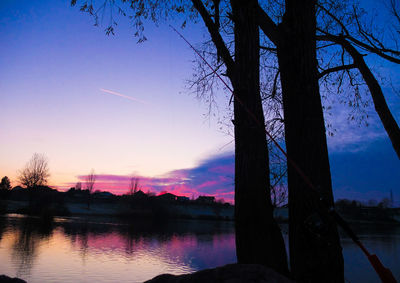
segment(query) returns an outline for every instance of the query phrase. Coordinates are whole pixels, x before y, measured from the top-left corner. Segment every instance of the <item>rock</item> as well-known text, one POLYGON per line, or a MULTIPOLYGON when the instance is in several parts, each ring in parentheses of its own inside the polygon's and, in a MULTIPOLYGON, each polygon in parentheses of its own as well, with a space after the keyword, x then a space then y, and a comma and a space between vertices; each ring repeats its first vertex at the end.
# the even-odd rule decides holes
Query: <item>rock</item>
POLYGON ((163 274, 158 276, 150 280, 144 283, 202 283, 204 282, 209 283, 283 283, 294 283, 289 279, 273 270, 261 265, 253 264, 230 264, 212 269, 203 270, 190 274, 179 275, 163 274))
POLYGON ((5 275, 0 275, 0 283, 27 283, 27 282, 21 279, 17 278, 12 278, 5 275))

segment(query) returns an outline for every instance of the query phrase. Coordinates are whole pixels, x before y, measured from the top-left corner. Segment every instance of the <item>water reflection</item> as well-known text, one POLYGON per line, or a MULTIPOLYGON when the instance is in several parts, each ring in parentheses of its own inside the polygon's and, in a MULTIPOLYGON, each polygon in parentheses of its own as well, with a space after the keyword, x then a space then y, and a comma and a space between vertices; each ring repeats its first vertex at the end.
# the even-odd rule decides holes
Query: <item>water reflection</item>
MULTIPOLYGON (((369 251, 377 255, 385 266, 390 269, 397 280, 400 281, 400 227, 397 225, 354 225, 353 223, 352 227, 356 232, 362 242, 369 251)), ((349 282, 381 282, 379 278, 366 257, 356 245, 347 237, 342 237, 343 254, 345 261, 345 275, 349 282)))
POLYGON ((159 274, 167 272, 177 274, 191 272, 204 268, 213 267, 235 261, 233 225, 229 223, 184 221, 159 223, 143 222, 128 223, 117 222, 113 219, 57 219, 51 224, 46 225, 35 218, 21 218, 9 217, 1 219, 4 223, 3 236, 0 241, 0 262, 7 263, 0 268, 0 273, 21 277, 29 282, 55 281, 60 282, 109 282, 118 281, 141 282, 159 274))
MULTIPOLYGON (((51 223, 41 221, 37 218, 14 216, 0 217, 0 273, 20 277, 31 283, 40 282, 142 282, 162 273, 181 274, 235 262, 235 245, 234 228, 232 223, 199 221, 150 222, 146 221, 127 222, 108 218, 83 219, 79 218, 57 218, 51 223)), ((377 254, 385 265, 391 269, 397 279, 400 279, 400 226, 364 226, 354 227, 366 247, 372 252, 377 254)), ((369 262, 356 245, 343 234, 342 243, 345 262, 345 271, 347 282, 380 282, 369 262)), ((287 226, 282 226, 283 231, 287 231, 287 226)))
POLYGON ((46 240, 51 236, 53 228, 52 226, 52 222, 46 221, 42 221, 41 219, 33 218, 32 219, 26 218, 22 218, 19 224, 15 230, 14 236, 14 240, 12 246, 11 260, 17 268, 16 276, 21 277, 25 277, 29 276, 34 263, 35 259, 38 255, 38 248, 41 242, 46 240))
POLYGON ((6 225, 6 218, 0 216, 0 241, 1 241, 4 231, 5 233, 6 225))

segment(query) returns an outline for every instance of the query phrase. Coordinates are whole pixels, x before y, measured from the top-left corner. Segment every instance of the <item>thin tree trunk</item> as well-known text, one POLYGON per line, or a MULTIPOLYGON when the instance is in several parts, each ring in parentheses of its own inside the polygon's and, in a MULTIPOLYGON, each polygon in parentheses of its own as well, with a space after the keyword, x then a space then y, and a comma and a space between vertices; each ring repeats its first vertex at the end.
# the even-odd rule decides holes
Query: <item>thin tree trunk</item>
POLYGON ((286 0, 286 10, 282 23, 278 27, 279 36, 277 49, 282 88, 285 126, 285 136, 288 155, 304 172, 315 186, 319 192, 314 191, 309 187, 291 164, 288 164, 290 264, 292 273, 298 282, 344 282, 343 261, 337 227, 327 214, 327 210, 319 200, 322 196, 328 204, 333 205, 333 199, 330 170, 326 139, 324 122, 317 75, 316 46, 315 36, 316 32, 315 1, 309 0, 286 0))
POLYGON ((234 24, 235 42, 235 61, 232 82, 235 94, 234 105, 235 145, 235 213, 237 258, 239 263, 256 263, 268 266, 284 274, 288 274, 287 259, 283 238, 279 227, 273 217, 273 211, 270 194, 269 161, 266 137, 264 127, 264 118, 260 94, 259 75, 259 29, 254 16, 256 12, 257 1, 253 0, 245 1, 231 0, 234 24))

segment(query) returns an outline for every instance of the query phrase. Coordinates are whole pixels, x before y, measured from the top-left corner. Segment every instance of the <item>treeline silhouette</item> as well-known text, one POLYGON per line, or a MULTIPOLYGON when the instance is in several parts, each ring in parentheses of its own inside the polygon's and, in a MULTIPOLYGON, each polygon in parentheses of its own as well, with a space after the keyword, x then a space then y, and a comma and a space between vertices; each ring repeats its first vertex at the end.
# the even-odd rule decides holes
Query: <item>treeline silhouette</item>
POLYGON ((361 202, 356 200, 340 199, 335 202, 335 207, 338 213, 345 217, 348 221, 359 222, 365 222, 388 223, 395 223, 396 221, 393 216, 400 213, 400 208, 394 208, 392 203, 389 199, 385 198, 378 202, 372 199, 366 203, 361 202))
POLYGON ((216 201, 214 196, 200 196, 196 199, 183 196, 178 196, 167 192, 157 195, 151 191, 146 193, 141 190, 123 195, 117 195, 104 191, 98 191, 91 193, 86 189, 76 188, 74 187, 65 192, 59 191, 48 186, 37 186, 33 188, 22 188, 20 185, 13 188, 0 189, 0 197, 1 213, 18 213, 32 215, 37 215, 43 218, 50 218, 54 216, 66 216, 78 214, 93 214, 95 210, 96 215, 102 214, 106 215, 110 213, 122 217, 142 217, 161 219, 170 218, 190 218, 193 212, 206 209, 207 213, 196 218, 225 219, 233 217, 226 217, 226 213, 220 213, 226 210, 232 210, 233 216, 233 206, 220 200, 216 201), (90 197, 91 206, 86 206, 90 197))

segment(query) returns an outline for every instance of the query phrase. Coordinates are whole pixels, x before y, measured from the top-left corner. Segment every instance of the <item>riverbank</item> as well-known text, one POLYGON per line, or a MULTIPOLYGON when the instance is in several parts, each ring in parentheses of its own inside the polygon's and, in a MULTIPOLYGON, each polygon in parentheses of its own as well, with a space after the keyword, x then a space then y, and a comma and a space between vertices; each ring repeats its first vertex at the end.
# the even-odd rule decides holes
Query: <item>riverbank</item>
MULTIPOLYGON (((105 200, 93 199, 89 207, 87 202, 81 201, 66 201, 53 204, 48 207, 52 216, 104 216, 139 219, 148 218, 168 219, 201 219, 230 221, 234 221, 234 206, 215 203, 209 204, 202 204, 194 202, 184 202, 186 203, 163 201, 156 201, 144 203, 140 202, 137 203, 133 202, 117 200, 105 200)), ((400 209, 383 209, 374 207, 368 208, 363 207, 356 210, 347 211, 347 210, 338 209, 338 213, 349 223, 357 225, 357 224, 400 225, 400 209)), ((21 200, 2 200, 3 213, 29 214, 29 202, 21 200)), ((288 223, 288 208, 274 208, 274 218, 280 223, 288 223)))
MULTIPOLYGON (((40 216, 43 213, 49 213, 53 216, 106 216, 128 218, 159 218, 163 219, 167 218, 182 219, 203 219, 216 220, 233 221, 234 217, 234 207, 230 205, 212 204, 186 203, 155 202, 136 205, 129 202, 117 201, 92 200, 89 206, 87 202, 71 201, 66 201, 61 204, 58 203, 48 206, 46 211, 41 211, 35 209, 37 213, 32 213, 40 216)), ((3 201, 4 213, 10 214, 14 213, 21 214, 29 214, 29 201, 6 200, 8 201, 3 201)))

